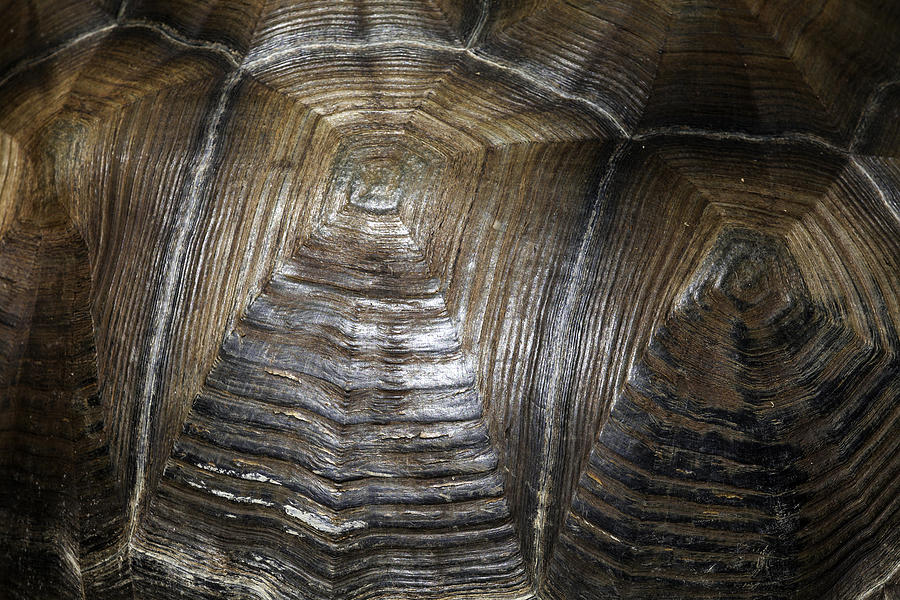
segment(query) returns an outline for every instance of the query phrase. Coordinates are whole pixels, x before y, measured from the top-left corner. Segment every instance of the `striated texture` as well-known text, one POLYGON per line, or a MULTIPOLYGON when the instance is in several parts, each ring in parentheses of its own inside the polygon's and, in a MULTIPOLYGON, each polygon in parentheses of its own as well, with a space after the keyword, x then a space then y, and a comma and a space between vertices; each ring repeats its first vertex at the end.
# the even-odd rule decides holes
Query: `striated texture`
POLYGON ((630 372, 622 395, 616 400, 579 483, 554 570, 566 597, 577 597, 585 581, 572 582, 572 574, 584 574, 596 591, 618 597, 645 597, 661 584, 694 597, 819 597, 834 584, 836 569, 848 565, 876 538, 898 547, 898 515, 890 509, 898 463, 898 438, 889 434, 897 418, 898 357, 878 339, 861 339, 830 312, 827 301, 814 301, 788 251, 772 240, 745 230, 726 230, 630 372), (572 560, 589 561, 582 569, 571 569, 572 560))
POLYGON ((307 0, 0 0, 0 446, 0 598, 233 599, 493 598, 559 600, 722 598, 880 600, 897 595, 900 546, 900 3, 893 0, 307 0))
POLYGON ((3 390, 0 425, 0 514, 5 525, 0 536, 0 587, 8 597, 112 598, 131 591, 130 571, 119 536, 124 519, 122 490, 113 473, 100 401, 89 302, 90 285, 88 255, 84 242, 53 201, 23 209, 0 243, 0 306, 2 341, 0 348, 0 384, 3 390))
MULTIPOLYGON (((898 263, 893 230, 889 208, 870 201, 878 197, 862 172, 839 156, 818 153, 816 162, 807 161, 804 146, 765 148, 759 144, 680 142, 670 139, 644 145, 626 158, 640 176, 623 177, 611 187, 608 228, 617 229, 634 213, 655 214, 641 225, 660 232, 679 228, 687 233, 668 256, 666 287, 654 289, 638 270, 617 275, 617 258, 633 241, 603 234, 599 239, 597 292, 650 300, 652 311, 639 318, 651 326, 616 347, 635 356, 620 373, 623 380, 595 439, 556 547, 548 581, 555 597, 644 597, 663 587, 679 597, 824 597, 842 572, 870 561, 881 561, 889 572, 897 537, 898 346, 896 313, 881 307, 896 303, 898 263), (667 215, 655 209, 660 186, 680 200, 681 214, 667 215), (849 275, 864 255, 883 267, 856 279, 849 275), (757 157, 753 165, 739 164, 747 153, 757 157)), ((601 325, 623 308, 615 305, 587 312, 601 325)), ((850 582, 846 598, 861 592, 850 582)))
POLYGON ((350 205, 316 232, 272 278, 226 340, 179 437, 148 515, 139 569, 151 588, 228 589, 281 597, 322 598, 440 597, 469 591, 500 597, 519 597, 526 583, 495 454, 487 436, 473 373, 463 355, 436 283, 396 214, 360 210, 352 199, 350 205))

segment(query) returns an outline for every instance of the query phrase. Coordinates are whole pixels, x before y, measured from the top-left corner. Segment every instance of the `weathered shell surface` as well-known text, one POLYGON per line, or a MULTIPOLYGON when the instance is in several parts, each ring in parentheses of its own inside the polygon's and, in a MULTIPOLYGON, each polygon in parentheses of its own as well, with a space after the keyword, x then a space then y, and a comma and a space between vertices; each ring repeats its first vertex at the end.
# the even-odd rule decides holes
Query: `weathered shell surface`
POLYGON ((625 598, 888 599, 900 593, 900 6, 896 0, 95 0, 0 0, 0 597, 104 599, 625 598))

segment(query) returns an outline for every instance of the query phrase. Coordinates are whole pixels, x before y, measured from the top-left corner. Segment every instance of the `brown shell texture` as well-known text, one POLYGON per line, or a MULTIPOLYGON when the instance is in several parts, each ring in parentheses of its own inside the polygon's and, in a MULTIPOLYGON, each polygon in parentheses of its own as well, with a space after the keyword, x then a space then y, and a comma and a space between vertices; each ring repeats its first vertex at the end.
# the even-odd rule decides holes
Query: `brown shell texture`
POLYGON ((900 0, 0 0, 0 599, 502 600, 898 600, 900 589, 900 0))

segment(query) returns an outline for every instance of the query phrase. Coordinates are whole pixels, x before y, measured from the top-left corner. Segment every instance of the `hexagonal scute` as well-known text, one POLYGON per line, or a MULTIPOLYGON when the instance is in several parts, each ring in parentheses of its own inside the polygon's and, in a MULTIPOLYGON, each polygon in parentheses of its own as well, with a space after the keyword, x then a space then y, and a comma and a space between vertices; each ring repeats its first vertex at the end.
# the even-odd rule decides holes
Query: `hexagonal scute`
POLYGON ((785 244, 752 230, 728 229, 721 233, 706 259, 629 372, 622 394, 614 401, 579 482, 551 568, 550 587, 561 597, 646 597, 662 587, 680 596, 776 598, 789 597, 821 598, 847 569, 855 567, 865 553, 864 543, 873 536, 895 546, 899 541, 890 505, 895 502, 896 444, 889 432, 897 429, 898 355, 878 334, 856 332, 842 315, 833 313, 834 297, 813 298, 785 244))
POLYGON ((386 199, 372 201, 379 208, 360 207, 354 196, 336 216, 322 225, 274 275, 223 344, 217 360, 191 410, 148 512, 145 539, 137 548, 139 576, 159 594, 189 592, 205 585, 213 592, 223 579, 238 589, 269 588, 291 598, 375 598, 416 591, 420 597, 442 597, 447 594, 484 593, 500 598, 521 596, 528 584, 495 451, 489 441, 472 370, 466 362, 435 279, 429 277, 423 257, 397 216, 380 210, 386 199), (219 560, 248 573, 240 583, 211 565, 219 560))

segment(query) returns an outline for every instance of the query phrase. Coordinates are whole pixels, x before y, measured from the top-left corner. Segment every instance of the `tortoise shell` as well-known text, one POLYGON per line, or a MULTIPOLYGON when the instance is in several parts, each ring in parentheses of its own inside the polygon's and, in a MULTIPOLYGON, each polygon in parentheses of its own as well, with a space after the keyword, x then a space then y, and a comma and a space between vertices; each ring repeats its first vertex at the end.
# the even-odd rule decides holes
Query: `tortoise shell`
POLYGON ((0 596, 5 598, 502 599, 894 599, 900 584, 900 4, 894 0, 302 0, 6 0, 0 8, 0 331, 0 596))

